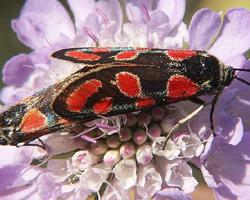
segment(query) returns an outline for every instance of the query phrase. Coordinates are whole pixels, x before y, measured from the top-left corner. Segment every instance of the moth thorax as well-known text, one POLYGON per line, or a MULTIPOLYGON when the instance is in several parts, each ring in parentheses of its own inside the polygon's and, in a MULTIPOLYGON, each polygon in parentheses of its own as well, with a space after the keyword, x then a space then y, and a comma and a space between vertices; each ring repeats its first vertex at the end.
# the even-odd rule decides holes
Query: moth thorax
POLYGON ((224 72, 223 85, 225 86, 229 86, 231 84, 235 77, 235 72, 234 68, 233 68, 229 66, 224 68, 224 72))

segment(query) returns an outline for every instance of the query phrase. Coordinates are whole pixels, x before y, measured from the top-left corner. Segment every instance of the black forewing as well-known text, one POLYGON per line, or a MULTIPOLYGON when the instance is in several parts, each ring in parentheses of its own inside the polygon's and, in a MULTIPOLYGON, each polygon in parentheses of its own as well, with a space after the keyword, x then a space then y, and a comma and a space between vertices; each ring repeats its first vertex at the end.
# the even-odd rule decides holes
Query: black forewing
POLYGON ((153 97, 156 101, 158 105, 164 103, 166 94, 165 92, 167 76, 166 72, 163 71, 162 68, 158 68, 153 65, 151 66, 147 65, 147 66, 142 65, 132 66, 119 63, 118 65, 115 63, 109 63, 109 67, 103 66, 95 66, 91 69, 95 72, 89 73, 84 73, 76 80, 67 86, 64 91, 59 94, 55 100, 53 104, 53 108, 56 113, 63 117, 73 119, 90 120, 96 117, 96 115, 93 111, 93 107, 95 103, 104 98, 109 97, 113 97, 113 103, 112 110, 104 115, 108 116, 120 114, 137 110, 135 107, 135 102, 137 98, 131 98, 126 96, 120 92, 118 87, 112 83, 115 79, 115 74, 122 72, 127 72, 132 73, 139 76, 141 81, 142 93, 142 97, 153 97), (68 108, 67 99, 72 92, 85 82, 92 79, 96 79, 101 81, 103 86, 93 96, 89 97, 87 102, 83 109, 79 112, 71 112, 68 108), (93 69, 99 69, 96 71, 93 69))
POLYGON ((164 49, 151 49, 147 50, 147 49, 143 50, 130 47, 121 47, 105 48, 109 51, 98 51, 98 49, 103 49, 101 48, 95 48, 87 47, 85 48, 72 48, 60 50, 52 54, 52 57, 58 58, 63 60, 67 60, 76 63, 80 63, 86 65, 109 64, 114 62, 129 63, 141 65, 148 65, 146 64, 154 65, 158 65, 158 66, 163 64, 166 63, 166 60, 171 61, 167 58, 166 54, 166 50, 164 49), (115 56, 119 54, 120 53, 127 52, 130 51, 135 51, 139 53, 140 51, 139 57, 138 55, 135 59, 127 60, 115 60, 115 56), (82 59, 70 56, 68 52, 80 52, 88 54, 93 54, 101 57, 99 58, 101 59, 94 60, 82 59))
MULTIPOLYGON (((149 97, 153 97, 158 105, 164 104, 168 103, 167 93, 167 89, 166 87, 168 79, 173 75, 189 75, 188 68, 192 70, 192 65, 199 65, 199 60, 196 61, 187 59, 185 62, 180 61, 180 62, 170 60, 170 58, 166 56, 166 50, 154 49, 146 53, 140 53, 135 59, 120 61, 115 60, 114 57, 120 52, 133 50, 133 48, 114 48, 107 52, 94 52, 101 58, 96 61, 77 60, 65 56, 65 53, 69 51, 80 51, 92 53, 92 48, 78 48, 74 49, 68 49, 59 51, 53 54, 54 57, 79 63, 84 63, 85 67, 77 72, 78 78, 71 82, 66 87, 56 98, 53 103, 53 108, 56 113, 63 117, 75 120, 91 120, 96 118, 97 116, 93 111, 94 104, 103 98, 108 97, 113 97, 113 103, 112 110, 103 115, 108 116, 121 114, 138 110, 135 106, 135 101, 139 98, 131 98, 126 96, 120 92, 118 87, 113 84, 116 74, 120 72, 128 72, 138 76, 140 79, 142 91, 140 98, 149 97), (73 112, 68 109, 67 99, 69 95, 85 82, 92 79, 96 79, 101 81, 103 85, 95 94, 88 98, 87 102, 84 107, 80 112, 73 112)), ((199 77, 199 71, 194 77, 197 84, 201 84, 199 77)))

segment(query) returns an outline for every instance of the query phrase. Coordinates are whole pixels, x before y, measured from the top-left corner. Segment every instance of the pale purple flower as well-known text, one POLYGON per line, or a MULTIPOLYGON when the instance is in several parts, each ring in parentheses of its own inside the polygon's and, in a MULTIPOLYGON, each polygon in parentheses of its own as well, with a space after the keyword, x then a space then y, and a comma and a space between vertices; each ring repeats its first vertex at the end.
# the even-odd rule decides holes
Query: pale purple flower
MULTIPOLYGON (((215 191, 217 199, 230 199, 243 198, 249 188, 248 167, 249 147, 246 130, 249 131, 249 115, 246 111, 249 107, 249 96, 244 92, 245 87, 235 81, 230 88, 225 89, 216 107, 215 118, 217 137, 210 136, 208 115, 211 108, 206 109, 202 114, 190 120, 188 126, 182 126, 176 135, 168 140, 166 149, 161 148, 165 143, 166 135, 177 122, 193 110, 193 106, 187 102, 182 102, 172 106, 155 108, 150 111, 99 119, 85 124, 88 128, 78 135, 72 138, 67 133, 53 134, 42 137, 48 151, 30 147, 16 149, 16 147, 1 147, 0 155, 0 174, 7 176, 6 180, 0 182, 0 199, 84 199, 95 192, 99 198, 101 189, 102 199, 129 199, 132 190, 138 199, 192 199, 189 195, 194 190, 198 183, 192 173, 192 169, 187 162, 191 162, 200 168, 207 183, 215 191), (39 161, 40 165, 36 166, 31 162, 39 161), (5 158, 7 153, 11 154, 9 158, 5 158), (93 133, 99 133, 95 139, 93 133), (232 170, 231 160, 234 164, 232 170)), ((42 88, 68 76, 82 67, 65 61, 51 60, 50 54, 59 49, 71 47, 98 46, 102 47, 122 46, 168 48, 182 48, 188 43, 190 49, 199 49, 206 50, 217 57, 224 63, 238 68, 250 66, 243 54, 250 48, 250 12, 245 9, 232 9, 225 14, 223 21, 220 15, 208 9, 202 9, 193 16, 189 29, 182 21, 185 10, 185 0, 154 1, 146 0, 124 2, 126 13, 123 13, 120 4, 115 0, 103 1, 71 0, 67 1, 74 17, 74 23, 64 7, 56 0, 47 0, 46 4, 41 0, 27 0, 18 19, 12 21, 12 26, 20 41, 32 49, 31 53, 18 55, 9 60, 5 65, 3 71, 3 79, 6 85, 2 90, 0 98, 6 104, 12 104, 42 88), (129 21, 123 22, 125 16, 129 21)), ((245 76, 243 72, 238 76, 245 76)))

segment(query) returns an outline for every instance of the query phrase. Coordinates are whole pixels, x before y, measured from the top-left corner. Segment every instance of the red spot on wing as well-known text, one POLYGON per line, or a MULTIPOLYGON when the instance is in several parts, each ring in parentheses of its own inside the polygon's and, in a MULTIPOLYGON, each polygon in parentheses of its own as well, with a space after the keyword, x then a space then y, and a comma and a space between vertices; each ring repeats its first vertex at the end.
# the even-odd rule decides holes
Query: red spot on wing
POLYGON ((101 57, 95 54, 91 53, 87 53, 79 51, 67 51, 65 54, 65 56, 70 57, 76 59, 80 61, 96 61, 100 59, 101 57))
POLYGON ((169 57, 173 60, 177 60, 179 61, 192 57, 197 55, 197 52, 196 51, 188 50, 167 50, 167 53, 169 57))
POLYGON ((97 114, 103 114, 109 112, 112 108, 112 99, 111 97, 107 97, 102 99, 93 106, 93 111, 97 114))
POLYGON ((152 49, 148 48, 145 48, 139 47, 135 49, 140 52, 146 52, 152 49))
POLYGON ((98 80, 94 79, 92 79, 85 82, 72 92, 67 99, 66 104, 67 102, 67 109, 73 112, 81 112, 87 102, 88 98, 97 93, 98 89, 102 87, 102 83, 98 80))
POLYGON ((25 114, 22 121, 20 125, 21 131, 25 133, 28 132, 33 132, 45 127, 47 122, 45 115, 38 110, 34 108, 35 109, 32 109, 25 114))
POLYGON ((131 60, 135 59, 138 55, 138 51, 123 51, 119 53, 115 56, 115 60, 131 60))
POLYGON ((141 94, 141 85, 140 80, 138 76, 128 72, 121 72, 116 74, 116 84, 120 91, 120 92, 129 97, 139 97, 141 94))
POLYGON ((167 85, 167 97, 168 97, 175 100, 185 99, 184 98, 190 97, 195 94, 199 89, 197 85, 191 80, 185 76, 181 75, 174 75, 168 80, 167 85))
POLYGON ((137 109, 147 108, 155 105, 156 103, 155 99, 151 97, 147 97, 145 98, 141 98, 137 99, 135 105, 137 109))

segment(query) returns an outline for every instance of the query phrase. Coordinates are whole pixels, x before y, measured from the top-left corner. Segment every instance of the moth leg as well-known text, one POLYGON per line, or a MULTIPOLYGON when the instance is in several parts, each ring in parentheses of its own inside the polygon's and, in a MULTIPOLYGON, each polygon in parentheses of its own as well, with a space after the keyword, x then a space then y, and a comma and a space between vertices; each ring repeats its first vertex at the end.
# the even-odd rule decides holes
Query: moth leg
POLYGON ((207 103, 201 99, 200 99, 196 97, 191 99, 190 100, 196 104, 197 104, 201 105, 195 110, 182 119, 177 122, 175 126, 171 129, 170 133, 168 134, 166 138, 166 142, 168 141, 172 134, 174 132, 183 124, 192 118, 200 112, 203 108, 209 104, 210 103, 207 103))
POLYGON ((196 104, 201 105, 207 105, 211 103, 207 103, 203 100, 197 97, 194 97, 190 99, 190 101, 196 104))
POLYGON ((37 139, 38 139, 40 143, 41 144, 33 144, 29 142, 34 141, 33 137, 32 139, 29 140, 23 143, 20 143, 16 145, 17 147, 28 146, 34 146, 42 148, 44 150, 46 150, 46 147, 43 141, 39 138, 34 138, 37 139))
POLYGON ((214 136, 216 136, 216 134, 214 130, 214 122, 213 118, 215 106, 218 100, 220 93, 219 91, 214 97, 211 104, 212 104, 212 105, 211 109, 210 114, 209 118, 210 117, 211 130, 214 136))
POLYGON ((201 99, 197 98, 189 99, 193 102, 197 104, 204 105, 212 104, 210 105, 212 105, 209 117, 210 119, 210 126, 213 136, 217 136, 216 135, 214 128, 214 122, 213 118, 215 106, 218 100, 220 93, 217 93, 213 99, 212 102, 206 103, 201 99))

